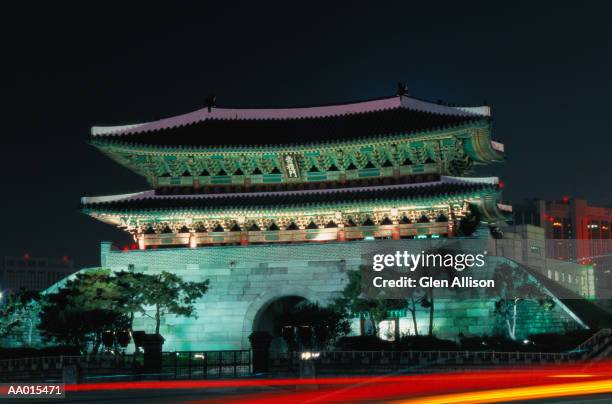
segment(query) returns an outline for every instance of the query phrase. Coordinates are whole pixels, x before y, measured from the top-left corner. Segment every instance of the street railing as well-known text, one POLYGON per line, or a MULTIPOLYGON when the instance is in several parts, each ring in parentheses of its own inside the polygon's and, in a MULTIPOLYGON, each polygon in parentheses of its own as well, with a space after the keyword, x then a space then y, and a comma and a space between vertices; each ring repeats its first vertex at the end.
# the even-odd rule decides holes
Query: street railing
MULTIPOLYGON (((456 367, 487 366, 505 366, 570 362, 577 360, 579 356, 569 353, 523 352, 473 351, 320 351, 314 360, 316 364, 317 371, 345 371, 352 372, 401 370, 443 367, 449 368, 456 367)), ((271 369, 281 371, 295 371, 298 367, 302 352, 282 353, 276 352, 271 355, 271 369)))
MULTIPOLYGON (((162 352, 161 367, 153 373, 144 371, 143 354, 63 356, 28 358, 0 360, 0 381, 36 380, 61 381, 64 369, 71 367, 78 367, 82 380, 87 381, 106 380, 114 378, 126 380, 153 378, 158 379, 192 379, 241 377, 250 375, 252 370, 252 352, 248 350, 232 350, 228 351, 194 351, 162 352)), ((587 353, 594 353, 609 345, 612 338, 612 332, 608 329, 599 332, 570 352, 553 353, 547 352, 451 351, 436 350, 424 351, 322 351, 313 356, 318 372, 348 372, 389 371, 446 368, 460 368, 502 366, 517 366, 535 364, 565 363, 588 359, 587 353)), ((269 362, 271 372, 296 372, 304 352, 276 352, 272 351, 269 362)))
POLYGON ((612 329, 608 328, 600 330, 594 334, 588 339, 582 343, 577 346, 572 352, 577 354, 581 354, 587 357, 596 354, 605 346, 612 342, 612 329))
POLYGON ((197 351, 167 352, 162 354, 162 373, 174 373, 174 379, 180 379, 219 378, 231 378, 235 377, 246 376, 251 373, 251 350, 233 350, 229 351, 197 351))
POLYGON ((71 367, 77 367, 83 380, 94 381, 99 378, 108 379, 113 378, 134 379, 141 378, 172 379, 227 378, 245 376, 249 375, 251 371, 251 350, 233 350, 231 351, 199 351, 177 352, 162 352, 162 367, 154 373, 144 371, 143 354, 108 355, 56 356, 0 360, 0 381, 34 380, 49 381, 62 381, 64 369, 71 367))

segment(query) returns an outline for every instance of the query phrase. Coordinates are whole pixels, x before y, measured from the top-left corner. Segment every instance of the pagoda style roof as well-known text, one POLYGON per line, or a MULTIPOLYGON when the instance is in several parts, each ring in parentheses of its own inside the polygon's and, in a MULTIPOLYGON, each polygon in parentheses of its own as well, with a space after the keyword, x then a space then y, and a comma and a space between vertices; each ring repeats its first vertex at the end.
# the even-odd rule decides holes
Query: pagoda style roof
POLYGON ((396 96, 374 100, 334 105, 282 108, 239 108, 207 107, 186 114, 145 123, 105 127, 95 126, 91 130, 93 144, 106 143, 152 147, 219 147, 238 146, 249 147, 267 145, 280 145, 326 143, 366 138, 427 132, 465 126, 478 121, 487 121, 490 114, 489 107, 456 107, 434 103, 407 96, 396 96))
POLYGON ((126 213, 146 216, 150 214, 156 215, 165 212, 200 212, 204 213, 242 211, 274 211, 304 208, 331 207, 338 209, 347 205, 377 204, 381 205, 412 202, 416 204, 420 201, 429 203, 438 200, 481 198, 485 194, 496 195, 498 191, 498 181, 497 177, 477 178, 442 177, 440 181, 414 184, 402 184, 356 188, 288 191, 257 193, 182 195, 156 195, 154 190, 137 193, 113 196, 81 198, 83 212, 94 215, 105 214, 112 215, 126 213))
POLYGON ((366 178, 384 181, 388 179, 434 175, 462 176, 469 173, 474 165, 504 161, 504 145, 491 139, 490 107, 463 107, 444 105, 402 95, 353 103, 291 108, 227 108, 211 106, 186 114, 151 122, 121 126, 92 128, 90 143, 118 163, 145 177, 154 189, 183 187, 188 192, 193 188, 198 193, 213 193, 220 185, 231 190, 252 189, 273 184, 292 185, 319 183, 325 188, 336 182, 344 183, 366 178))

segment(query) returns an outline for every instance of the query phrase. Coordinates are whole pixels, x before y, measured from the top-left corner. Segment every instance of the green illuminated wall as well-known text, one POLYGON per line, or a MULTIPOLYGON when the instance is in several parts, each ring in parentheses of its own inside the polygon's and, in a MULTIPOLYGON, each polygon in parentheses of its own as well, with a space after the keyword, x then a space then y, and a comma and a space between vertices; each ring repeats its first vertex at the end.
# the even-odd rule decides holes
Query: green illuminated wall
MULTIPOLYGON (((131 266, 136 272, 155 273, 163 270, 175 272, 187 280, 198 280, 210 279, 210 290, 198 305, 198 319, 166 317, 160 331, 166 338, 165 350, 207 350, 249 348, 248 336, 251 332, 256 314, 270 303, 284 296, 298 296, 325 304, 341 293, 347 278, 347 271, 359 269, 361 250, 365 243, 385 243, 386 248, 393 246, 394 240, 377 241, 313 244, 264 245, 213 247, 192 249, 180 248, 122 252, 110 250, 110 244, 103 243, 101 252, 102 266, 117 270, 128 270, 131 266)), ((434 330, 439 337, 456 338, 459 333, 470 335, 494 334, 500 329, 494 318, 492 300, 437 301, 434 330)), ((560 332, 579 327, 567 309, 559 303, 552 311, 541 313, 534 309, 523 311, 519 321, 517 336, 521 338, 531 333, 560 332)), ((135 320, 135 328, 151 332, 155 329, 152 321, 143 317, 135 320)), ((426 329, 425 311, 419 314, 421 331, 426 329)), ((406 319, 401 322, 408 327, 412 319, 406 319)))

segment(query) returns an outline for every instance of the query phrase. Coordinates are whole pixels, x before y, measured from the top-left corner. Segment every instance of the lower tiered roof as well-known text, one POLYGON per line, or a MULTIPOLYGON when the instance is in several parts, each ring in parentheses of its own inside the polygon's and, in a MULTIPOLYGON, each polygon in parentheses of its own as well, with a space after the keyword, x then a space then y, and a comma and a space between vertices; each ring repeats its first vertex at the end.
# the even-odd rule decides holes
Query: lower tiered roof
POLYGON ((184 195, 158 195, 155 190, 123 195, 82 198, 82 211, 94 218, 121 228, 132 234, 141 249, 151 246, 191 246, 241 243, 325 241, 356 239, 367 237, 411 237, 427 235, 447 236, 452 234, 455 224, 469 212, 477 211, 482 220, 489 223, 504 219, 506 208, 498 203, 500 190, 497 178, 464 178, 443 176, 437 181, 429 182, 332 189, 184 195))
POLYGON ((225 212, 233 210, 271 210, 292 209, 333 206, 339 210, 343 205, 384 204, 400 204, 410 202, 416 203, 425 201, 462 199, 497 193, 498 185, 495 178, 469 180, 451 177, 442 177, 441 181, 415 184, 405 184, 374 186, 359 188, 310 190, 252 193, 185 195, 156 195, 154 190, 132 194, 109 197, 86 197, 82 199, 83 209, 86 213, 138 213, 144 215, 167 212, 225 212))

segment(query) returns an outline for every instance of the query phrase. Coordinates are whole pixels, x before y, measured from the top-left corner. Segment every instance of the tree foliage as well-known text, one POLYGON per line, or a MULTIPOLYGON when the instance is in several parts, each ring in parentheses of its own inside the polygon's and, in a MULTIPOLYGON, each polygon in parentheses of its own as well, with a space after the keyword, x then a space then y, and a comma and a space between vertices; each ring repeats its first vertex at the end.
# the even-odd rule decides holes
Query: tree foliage
POLYGON ((287 342, 290 347, 294 349, 298 348, 295 344, 303 347, 321 349, 327 347, 339 338, 350 332, 350 323, 341 312, 332 307, 321 307, 316 303, 302 302, 286 313, 281 316, 278 320, 278 326, 282 329, 289 329, 290 331, 286 336, 287 342))
POLYGON ((125 329, 129 320, 122 311, 118 310, 117 303, 120 299, 119 291, 109 270, 94 270, 77 274, 74 279, 68 280, 65 285, 56 292, 45 295, 42 301, 42 308, 38 327, 45 342, 53 341, 78 347, 84 353, 87 349, 88 345, 92 345, 92 350, 95 354, 102 343, 103 333, 109 330, 113 331, 125 329))
POLYGON ((456 235, 460 237, 467 237, 472 236, 480 225, 480 216, 477 210, 470 208, 470 211, 463 217, 458 221, 457 226, 456 235))
MULTIPOLYGON (((413 320, 415 320, 416 302, 429 313, 428 329, 427 336, 434 337, 435 304, 436 300, 436 288, 430 286, 428 287, 422 287, 410 288, 409 293, 411 293, 409 303, 410 301, 409 309, 413 314, 413 320)), ((424 278, 430 278, 433 280, 443 280, 451 284, 455 278, 463 277, 463 272, 458 271, 451 267, 445 267, 442 260, 435 260, 433 265, 421 265, 412 272, 412 276, 417 279, 424 278)), ((457 256, 461 254, 461 249, 456 246, 449 246, 447 247, 434 247, 424 251, 424 255, 439 256, 443 258, 450 256, 457 256)), ((448 294, 453 293, 458 295, 460 292, 446 288, 444 292, 448 294)), ((414 321, 415 333, 416 335, 416 321, 414 321)))
POLYGON ((508 335, 512 340, 516 340, 517 320, 519 316, 521 307, 525 301, 532 301, 537 303, 539 308, 543 310, 551 310, 555 304, 553 300, 533 278, 529 277, 528 273, 521 270, 516 270, 508 264, 500 264, 495 268, 494 277, 496 287, 494 291, 489 293, 496 293, 495 308, 495 313, 505 324, 508 335))
POLYGON ((156 275, 145 275, 138 278, 139 286, 139 293, 142 293, 142 297, 137 297, 134 302, 142 302, 144 305, 140 307, 140 312, 145 315, 154 319, 156 324, 155 329, 155 333, 159 335, 161 319, 168 314, 172 314, 185 317, 196 317, 194 302, 201 297, 207 292, 209 285, 209 280, 198 282, 189 282, 183 281, 178 275, 164 271, 156 275), (147 306, 153 306, 154 310, 154 315, 150 315, 146 310, 147 306))
POLYGON ((168 314, 189 317, 195 316, 194 302, 205 294, 208 288, 208 280, 203 282, 185 282, 177 275, 167 272, 153 275, 128 272, 113 273, 109 270, 99 269, 78 274, 55 293, 45 295, 41 305, 40 322, 38 327, 44 340, 76 346, 83 352, 90 346, 95 354, 103 343, 108 346, 126 346, 126 336, 132 331, 135 314, 139 313, 155 320, 155 332, 159 334, 161 319, 168 314), (149 313, 153 307, 154 315, 149 313))
POLYGON ((150 283, 145 280, 152 275, 125 271, 115 272, 114 282, 119 292, 119 297, 117 301, 117 309, 129 317, 128 330, 133 332, 133 321, 136 313, 142 313, 147 303, 145 292, 146 285, 150 283))
POLYGON ((374 335, 378 336, 379 327, 379 323, 386 319, 389 311, 406 308, 406 300, 386 298, 384 292, 380 296, 372 297, 364 293, 362 286, 364 282, 367 284, 368 280, 362 281, 362 273, 370 274, 372 271, 363 270, 348 272, 348 282, 343 291, 342 297, 335 300, 334 304, 335 310, 343 311, 345 316, 350 317, 357 315, 363 318, 369 319, 371 326, 374 335))
POLYGON ((32 335, 35 323, 39 314, 40 308, 39 302, 40 298, 40 294, 35 291, 30 291, 22 290, 16 293, 8 295, 4 304, 0 306, 0 338, 11 337, 17 340, 24 346, 30 346, 32 343, 32 335))

